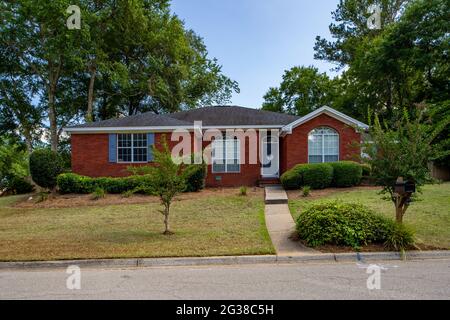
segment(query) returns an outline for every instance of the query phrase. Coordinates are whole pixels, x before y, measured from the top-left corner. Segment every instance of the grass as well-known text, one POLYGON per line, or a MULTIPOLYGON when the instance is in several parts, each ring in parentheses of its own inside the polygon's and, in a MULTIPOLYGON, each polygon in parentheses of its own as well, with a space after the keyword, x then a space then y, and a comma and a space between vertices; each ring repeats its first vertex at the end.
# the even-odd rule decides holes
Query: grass
POLYGON ((21 201, 22 197, 10 197, 0 198, 0 261, 46 260, 67 259, 165 257, 273 254, 274 250, 265 226, 263 198, 259 193, 243 198, 236 191, 236 195, 220 194, 204 197, 198 196, 194 199, 184 199, 174 203, 171 215, 171 228, 176 234, 172 236, 163 236, 163 217, 158 203, 60 208, 14 208, 14 202, 21 201))
MULTIPOLYGON (((428 246, 446 249, 450 249, 450 183, 445 183, 441 184, 429 185, 423 187, 422 194, 419 194, 417 201, 413 203, 408 209, 404 217, 404 223, 413 228, 416 233, 416 244, 424 246, 428 246)), ((294 220, 298 216, 301 210, 304 206, 313 202, 328 199, 340 199, 344 201, 348 201, 361 202, 381 214, 394 219, 395 215, 394 207, 391 201, 384 200, 377 190, 363 188, 359 188, 355 190, 349 190, 343 189, 337 192, 318 198, 306 198, 290 200, 289 204, 294 220)))

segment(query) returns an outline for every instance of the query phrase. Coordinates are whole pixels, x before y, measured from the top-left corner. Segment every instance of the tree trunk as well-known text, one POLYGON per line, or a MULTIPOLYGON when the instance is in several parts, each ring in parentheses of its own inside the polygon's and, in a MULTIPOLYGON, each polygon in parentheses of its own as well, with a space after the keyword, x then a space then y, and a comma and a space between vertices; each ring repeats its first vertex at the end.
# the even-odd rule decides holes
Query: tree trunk
POLYGON ((93 120, 93 114, 94 94, 94 87, 96 76, 96 68, 97 67, 93 66, 90 69, 90 78, 88 92, 88 103, 86 117, 86 122, 92 122, 93 120))
POLYGON ((28 129, 24 129, 23 133, 25 140, 25 142, 28 154, 31 155, 32 151, 33 151, 32 142, 32 136, 29 130, 28 129))
POLYGON ((165 230, 163 234, 165 235, 169 235, 174 234, 170 231, 169 224, 169 218, 170 206, 168 205, 165 206, 164 215, 165 217, 164 222, 165 226, 165 230))
POLYGON ((55 100, 55 93, 53 87, 54 86, 50 86, 48 96, 48 112, 50 127, 50 132, 51 150, 56 152, 58 147, 58 141, 57 124, 56 115, 55 100))
POLYGON ((397 195, 395 199, 396 217, 396 222, 400 224, 403 223, 403 217, 405 213, 409 206, 409 202, 408 202, 411 196, 410 194, 406 195, 397 195))

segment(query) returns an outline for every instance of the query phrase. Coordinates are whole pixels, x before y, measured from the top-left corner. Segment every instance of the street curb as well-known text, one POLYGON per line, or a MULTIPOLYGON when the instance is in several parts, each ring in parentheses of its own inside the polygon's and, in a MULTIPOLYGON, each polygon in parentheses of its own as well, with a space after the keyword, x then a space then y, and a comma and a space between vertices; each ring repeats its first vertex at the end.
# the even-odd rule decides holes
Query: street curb
POLYGON ((398 252, 379 252, 357 253, 339 253, 335 254, 331 253, 299 255, 285 256, 268 255, 260 256, 239 256, 205 257, 169 258, 150 258, 128 259, 102 259, 80 260, 44 261, 12 262, 0 262, 0 270, 14 269, 23 270, 45 269, 66 268, 73 265, 89 268, 133 268, 160 267, 164 266, 168 267, 187 266, 232 265, 272 264, 277 263, 281 264, 315 262, 332 262, 336 263, 349 262, 361 262, 387 260, 403 260, 408 261, 417 260, 440 259, 450 258, 450 251, 409 251, 402 255, 398 252))

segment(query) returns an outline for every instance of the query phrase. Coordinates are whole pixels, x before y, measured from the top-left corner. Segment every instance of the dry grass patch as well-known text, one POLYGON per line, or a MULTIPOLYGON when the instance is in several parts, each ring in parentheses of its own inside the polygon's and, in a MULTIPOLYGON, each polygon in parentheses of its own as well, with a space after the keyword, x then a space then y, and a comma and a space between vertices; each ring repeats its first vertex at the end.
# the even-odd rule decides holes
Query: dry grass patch
POLYGON ((176 234, 172 236, 165 236, 161 234, 163 230, 163 218, 158 200, 140 196, 125 199, 139 203, 111 204, 115 200, 119 201, 119 196, 109 196, 98 201, 79 200, 90 205, 74 206, 75 201, 73 197, 64 198, 66 202, 70 202, 72 206, 63 207, 63 200, 56 198, 52 208, 51 202, 40 204, 23 204, 24 197, 9 197, 0 199, 0 261, 7 261, 104 258, 172 257, 193 256, 272 254, 274 250, 265 227, 262 191, 258 189, 251 190, 246 198, 239 195, 239 189, 226 189, 222 190, 207 190, 200 193, 183 195, 174 203, 171 215, 171 225, 176 234))

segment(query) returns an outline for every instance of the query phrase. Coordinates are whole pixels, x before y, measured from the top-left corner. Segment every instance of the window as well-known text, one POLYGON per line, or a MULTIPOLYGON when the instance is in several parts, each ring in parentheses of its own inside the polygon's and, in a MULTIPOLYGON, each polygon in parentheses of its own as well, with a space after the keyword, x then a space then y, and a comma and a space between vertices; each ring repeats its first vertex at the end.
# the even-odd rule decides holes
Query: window
POLYGON ((212 173, 240 173, 240 141, 236 138, 223 138, 221 139, 215 139, 212 144, 212 173))
POLYGON ((339 160, 339 137, 338 133, 334 130, 330 128, 324 127, 314 129, 314 130, 310 132, 308 139, 308 145, 309 163, 317 163, 334 162, 339 160))
POLYGON ((144 133, 140 133, 136 134, 117 134, 117 146, 118 162, 130 162, 128 163, 137 162, 147 162, 147 154, 148 150, 147 139, 147 135, 144 133))

